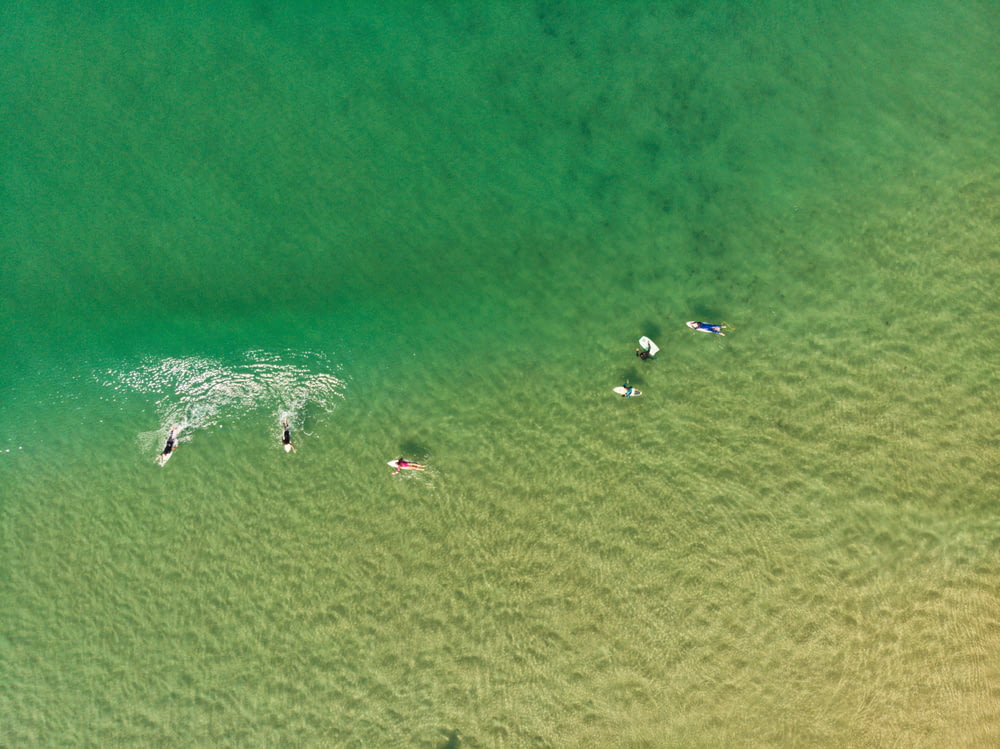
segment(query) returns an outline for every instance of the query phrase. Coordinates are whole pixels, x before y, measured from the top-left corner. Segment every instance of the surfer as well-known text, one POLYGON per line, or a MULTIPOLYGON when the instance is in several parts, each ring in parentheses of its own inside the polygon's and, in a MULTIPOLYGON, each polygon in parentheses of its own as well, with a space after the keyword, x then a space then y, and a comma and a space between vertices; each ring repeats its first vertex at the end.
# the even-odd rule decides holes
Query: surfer
POLYGON ((725 334, 723 330, 727 329, 728 325, 724 322, 720 324, 713 324, 696 321, 690 321, 685 324, 693 330, 703 332, 724 336, 725 334))
POLYGON ((172 427, 169 433, 163 450, 159 456, 158 460, 161 466, 165 464, 170 457, 173 451, 176 447, 176 427, 172 427))
POLYGON ((660 348, 647 336, 642 336, 639 340, 640 347, 635 350, 636 356, 642 360, 655 359, 660 348))
POLYGON ((290 427, 289 423, 287 419, 282 419, 282 426, 283 430, 282 435, 282 443, 286 452, 294 452, 295 448, 291 442, 290 427))
POLYGON ((622 388, 624 391, 621 397, 632 397, 636 391, 634 387, 630 385, 629 381, 627 380, 623 383, 622 388))
POLYGON ((396 460, 389 463, 395 467, 394 475, 398 473, 402 470, 414 470, 421 471, 425 470, 425 466, 419 463, 408 461, 401 457, 396 460))

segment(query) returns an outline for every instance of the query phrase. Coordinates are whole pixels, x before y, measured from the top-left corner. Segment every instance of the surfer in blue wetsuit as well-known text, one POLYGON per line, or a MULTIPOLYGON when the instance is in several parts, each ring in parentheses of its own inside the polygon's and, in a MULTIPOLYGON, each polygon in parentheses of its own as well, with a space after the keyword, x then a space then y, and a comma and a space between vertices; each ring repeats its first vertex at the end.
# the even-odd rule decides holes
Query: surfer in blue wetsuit
POLYGON ((622 393, 622 397, 632 397, 633 393, 635 393, 635 388, 631 385, 627 379, 623 384, 624 393, 622 393))
POLYGON ((716 324, 712 324, 696 321, 690 321, 685 324, 693 330, 703 332, 724 336, 726 334, 722 331, 728 328, 727 323, 716 324))
POLYGON ((294 452, 295 449, 291 441, 290 430, 290 426, 287 419, 283 419, 282 424, 283 429, 282 436, 282 443, 286 452, 294 452))

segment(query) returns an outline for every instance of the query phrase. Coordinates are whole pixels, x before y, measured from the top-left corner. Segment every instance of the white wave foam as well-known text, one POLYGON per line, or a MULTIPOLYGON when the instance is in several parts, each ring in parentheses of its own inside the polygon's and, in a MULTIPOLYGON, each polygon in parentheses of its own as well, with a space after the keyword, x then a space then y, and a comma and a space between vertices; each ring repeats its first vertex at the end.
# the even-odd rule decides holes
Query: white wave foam
POLYGON ((215 426, 224 420, 237 418, 260 411, 271 411, 279 421, 284 417, 294 426, 299 426, 305 411, 330 413, 344 396, 345 381, 331 372, 334 368, 323 355, 307 352, 280 352, 248 351, 241 355, 242 361, 227 364, 220 360, 206 357, 147 359, 133 367, 111 368, 96 374, 103 385, 119 392, 158 396, 155 403, 163 432, 176 424, 189 431, 215 426))

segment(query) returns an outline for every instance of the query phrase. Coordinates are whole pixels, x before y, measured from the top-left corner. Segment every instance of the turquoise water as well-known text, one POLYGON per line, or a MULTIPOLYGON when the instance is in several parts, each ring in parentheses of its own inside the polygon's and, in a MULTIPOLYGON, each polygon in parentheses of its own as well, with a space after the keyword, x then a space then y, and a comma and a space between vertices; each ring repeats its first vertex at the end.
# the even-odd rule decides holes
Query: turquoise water
POLYGON ((996 295, 1000 230, 998 12, 992 3, 774 3, 392 5, 330 10, 319 4, 191 3, 178 8, 3 6, 0 336, 2 526, 0 744, 70 746, 994 746, 1000 737, 1000 679, 996 295), (179 450, 161 470, 154 460, 171 425, 182 425, 179 450), (385 462, 401 454, 428 464, 426 473, 393 477, 385 462), (689 319, 730 322, 725 338, 689 332, 689 319), (643 333, 663 348, 653 363, 632 356, 643 333), (287 456, 279 443, 281 418, 291 419, 297 452, 287 456), (645 394, 625 401, 610 391, 628 377, 645 394))

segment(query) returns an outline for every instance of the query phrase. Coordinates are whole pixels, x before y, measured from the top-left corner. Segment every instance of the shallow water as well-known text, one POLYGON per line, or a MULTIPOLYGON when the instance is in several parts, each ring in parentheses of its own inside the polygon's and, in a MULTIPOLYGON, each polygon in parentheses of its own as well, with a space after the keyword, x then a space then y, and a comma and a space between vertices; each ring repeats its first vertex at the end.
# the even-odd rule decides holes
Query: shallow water
POLYGON ((329 12, 311 4, 227 3, 179 10, 4 8, 2 22, 6 67, 0 329, 7 354, 0 364, 2 519, 0 737, 2 745, 649 746, 993 746, 998 738, 1000 523, 997 518, 998 135, 997 12, 990 3, 714 6, 677 3, 612 8, 545 3, 451 10, 419 4, 329 12), (162 470, 154 460, 171 425, 183 425, 177 452, 162 470), (402 454, 429 464, 422 474, 393 476, 385 462, 402 454), (730 322, 725 338, 688 331, 688 319, 730 322), (644 333, 663 349, 645 363, 632 352, 644 333), (290 416, 297 453, 281 451, 280 420, 290 416), (628 378, 644 395, 623 400, 610 391, 628 378))

